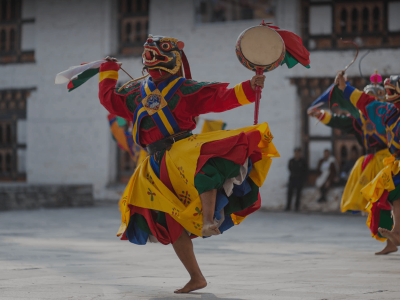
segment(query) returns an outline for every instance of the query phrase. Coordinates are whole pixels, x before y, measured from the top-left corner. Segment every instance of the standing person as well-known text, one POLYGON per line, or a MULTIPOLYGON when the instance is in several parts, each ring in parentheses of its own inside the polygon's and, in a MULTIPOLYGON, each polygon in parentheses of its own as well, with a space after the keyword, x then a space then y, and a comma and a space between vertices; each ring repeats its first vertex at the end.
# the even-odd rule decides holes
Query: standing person
POLYGON ((288 188, 287 201, 285 211, 290 211, 291 207, 292 198, 294 190, 296 190, 295 211, 299 211, 301 195, 302 190, 306 176, 307 170, 307 166, 305 161, 301 155, 301 148, 294 148, 294 158, 290 159, 288 165, 289 172, 290 172, 288 188))
POLYGON ((320 175, 319 176, 316 181, 316 186, 320 191, 321 195, 318 201, 319 203, 326 202, 326 196, 328 191, 334 182, 338 173, 338 169, 337 165, 336 160, 331 154, 330 149, 325 149, 324 152, 323 158, 319 160, 318 167, 318 171, 320 175))
POLYGON ((132 82, 123 86, 120 91, 116 87, 120 64, 115 58, 109 58, 100 67, 99 97, 101 104, 111 113, 133 122, 133 136, 134 142, 147 150, 149 154, 137 168, 130 180, 120 202, 120 206, 122 222, 117 235, 124 239, 136 244, 143 245, 149 241, 157 241, 165 245, 171 243, 178 257, 190 275, 189 283, 174 293, 186 293, 206 287, 207 283, 199 267, 193 249, 192 238, 217 235, 240 223, 249 215, 261 207, 259 188, 263 185, 273 158, 279 155, 272 142, 273 137, 267 123, 229 131, 223 130, 195 135, 190 131, 196 128, 195 118, 202 114, 227 111, 254 102, 256 85, 263 88, 265 76, 257 75, 229 89, 227 83, 191 81, 189 66, 183 51, 184 43, 174 38, 150 35, 144 45, 143 63, 150 76, 143 83, 132 82))

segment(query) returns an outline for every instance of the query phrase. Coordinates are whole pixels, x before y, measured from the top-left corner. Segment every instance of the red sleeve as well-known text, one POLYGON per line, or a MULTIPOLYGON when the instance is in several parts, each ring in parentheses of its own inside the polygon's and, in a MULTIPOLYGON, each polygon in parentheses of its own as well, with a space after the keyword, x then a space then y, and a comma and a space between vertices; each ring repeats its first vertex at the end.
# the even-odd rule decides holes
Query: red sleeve
POLYGON ((255 101, 255 94, 250 85, 250 81, 245 81, 230 89, 227 88, 228 84, 217 84, 204 87, 196 93, 187 97, 187 110, 194 116, 213 112, 215 113, 222 112, 244 105, 251 103, 255 101))
POLYGON ((100 103, 107 109, 109 113, 114 114, 128 120, 132 118, 131 113, 128 109, 126 105, 126 99, 127 95, 118 94, 115 90, 115 87, 117 83, 119 66, 116 62, 107 62, 100 65, 99 82, 99 95, 100 103))

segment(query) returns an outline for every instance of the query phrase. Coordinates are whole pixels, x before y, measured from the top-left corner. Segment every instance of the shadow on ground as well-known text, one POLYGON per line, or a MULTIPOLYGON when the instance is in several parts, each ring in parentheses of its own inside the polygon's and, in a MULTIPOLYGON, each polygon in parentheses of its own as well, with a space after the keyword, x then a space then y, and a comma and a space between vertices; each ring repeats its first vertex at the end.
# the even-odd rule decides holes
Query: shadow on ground
POLYGON ((183 300, 204 299, 211 300, 221 299, 228 300, 244 300, 241 298, 220 298, 215 295, 216 294, 209 293, 205 293, 193 292, 195 293, 185 294, 178 294, 175 296, 171 296, 152 298, 148 300, 178 300, 176 299, 183 300), (200 294, 200 298, 198 297, 200 294))

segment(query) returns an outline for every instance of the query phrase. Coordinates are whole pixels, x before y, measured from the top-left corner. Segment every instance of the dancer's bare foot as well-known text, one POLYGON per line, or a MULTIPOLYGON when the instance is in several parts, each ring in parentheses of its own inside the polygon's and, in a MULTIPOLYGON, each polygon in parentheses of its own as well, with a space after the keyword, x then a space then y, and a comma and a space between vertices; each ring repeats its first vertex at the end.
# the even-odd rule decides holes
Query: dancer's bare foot
POLYGON ((206 287, 207 285, 207 283, 204 277, 196 279, 192 279, 181 289, 175 290, 174 293, 188 293, 192 291, 201 289, 206 287))
POLYGON ((391 231, 388 230, 383 228, 379 228, 378 230, 381 235, 386 238, 390 240, 394 245, 399 246, 400 246, 400 234, 399 232, 394 230, 394 229, 391 231))
POLYGON ((206 223, 202 225, 204 226, 203 227, 201 233, 203 237, 207 237, 213 235, 219 235, 221 233, 217 226, 213 223, 206 223))
POLYGON ((379 252, 376 252, 375 255, 385 255, 393 252, 397 252, 398 250, 397 246, 391 243, 387 245, 386 245, 384 249, 379 252))

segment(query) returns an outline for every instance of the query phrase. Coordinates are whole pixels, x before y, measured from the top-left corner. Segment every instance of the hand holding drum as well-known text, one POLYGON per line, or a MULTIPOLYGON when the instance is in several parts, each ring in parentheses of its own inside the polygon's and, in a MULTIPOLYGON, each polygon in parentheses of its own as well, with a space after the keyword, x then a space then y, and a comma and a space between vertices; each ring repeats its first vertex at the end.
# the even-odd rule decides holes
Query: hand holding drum
POLYGON ((258 122, 258 118, 259 104, 261 96, 261 90, 264 86, 265 77, 262 73, 271 71, 280 66, 285 56, 285 45, 279 34, 274 30, 270 28, 264 22, 261 25, 249 28, 241 33, 238 38, 236 44, 236 54, 242 65, 251 70, 256 72, 256 76, 251 79, 251 85, 256 94, 254 121, 255 126, 258 122))

